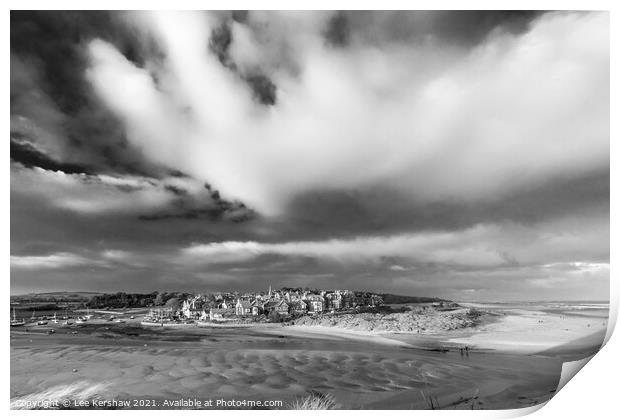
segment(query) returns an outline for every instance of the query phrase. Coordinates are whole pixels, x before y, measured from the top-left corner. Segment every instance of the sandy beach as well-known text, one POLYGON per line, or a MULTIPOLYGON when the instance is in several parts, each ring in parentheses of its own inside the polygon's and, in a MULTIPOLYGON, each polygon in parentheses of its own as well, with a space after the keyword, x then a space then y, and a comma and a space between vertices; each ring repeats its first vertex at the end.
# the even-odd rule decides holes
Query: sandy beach
POLYGON ((413 348, 430 349, 459 349, 466 346, 475 351, 530 355, 543 354, 561 357, 565 361, 581 359, 595 353, 602 344, 608 327, 608 307, 604 305, 563 305, 532 305, 524 309, 516 305, 504 305, 464 304, 465 308, 475 308, 485 313, 471 326, 458 315, 465 309, 456 310, 456 317, 444 312, 435 313, 426 311, 425 316, 413 315, 416 325, 423 327, 420 332, 407 331, 400 325, 397 331, 385 331, 369 328, 362 323, 345 323, 338 325, 334 322, 322 322, 323 325, 295 325, 285 328, 285 333, 294 336, 309 334, 315 334, 343 339, 353 339, 379 342, 389 345, 405 345, 413 348))
POLYGON ((477 395, 477 408, 510 408, 530 405, 549 399, 557 384, 562 363, 552 357, 471 354, 466 358, 454 352, 440 353, 408 348, 374 337, 361 341, 352 338, 307 336, 292 337, 249 330, 229 332, 200 330, 186 335, 161 333, 145 337, 135 336, 127 337, 117 330, 108 336, 96 331, 77 334, 64 334, 60 330, 53 336, 30 333, 11 337, 11 399, 27 399, 30 395, 62 389, 78 382, 83 389, 90 387, 108 398, 145 398, 159 400, 184 397, 218 398, 278 399, 290 402, 313 390, 334 395, 341 408, 427 408, 422 392, 432 395, 444 406, 457 406, 477 395))
POLYGON ((463 330, 459 336, 447 340, 449 344, 465 345, 478 349, 496 350, 504 353, 521 354, 550 354, 560 357, 565 361, 581 359, 594 353, 601 347, 607 330, 609 311, 608 306, 599 304, 589 305, 567 304, 532 304, 525 307, 518 305, 475 305, 479 308, 503 314, 495 322, 485 323, 477 327, 463 330))
POLYGON ((595 351, 602 341, 600 334, 602 323, 598 318, 580 317, 578 322, 564 314, 527 310, 507 310, 506 315, 475 327, 439 334, 381 333, 330 327, 262 325, 251 328, 199 328, 173 329, 141 327, 138 322, 114 323, 99 322, 77 326, 56 327, 56 334, 45 334, 49 327, 33 327, 26 331, 11 330, 11 401, 64 392, 71 387, 108 398, 143 398, 158 401, 177 398, 214 398, 276 399, 284 401, 284 406, 314 391, 333 395, 340 408, 428 409, 428 396, 435 397, 442 408, 516 408, 537 404, 550 398, 557 386, 563 362, 572 356, 595 351), (462 355, 458 348, 466 345, 471 349, 462 355))

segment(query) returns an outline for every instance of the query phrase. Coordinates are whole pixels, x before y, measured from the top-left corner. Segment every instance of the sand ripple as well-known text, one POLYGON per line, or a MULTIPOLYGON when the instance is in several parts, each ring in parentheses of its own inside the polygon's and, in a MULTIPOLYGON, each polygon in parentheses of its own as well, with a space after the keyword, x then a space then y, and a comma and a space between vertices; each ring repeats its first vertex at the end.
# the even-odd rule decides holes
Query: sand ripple
POLYGON ((16 347, 11 349, 11 398, 44 391, 56 387, 82 381, 106 382, 118 397, 171 398, 178 396, 201 398, 224 398, 228 397, 293 399, 312 390, 333 393, 342 399, 353 398, 356 405, 364 405, 381 395, 401 395, 406 404, 420 396, 420 390, 455 394, 450 397, 458 400, 461 390, 475 390, 486 381, 499 381, 505 384, 532 381, 546 390, 554 387, 557 382, 558 367, 545 360, 529 358, 525 366, 521 362, 511 365, 498 358, 494 363, 491 355, 479 360, 464 360, 456 355, 440 355, 405 349, 366 349, 361 345, 360 351, 333 349, 238 349, 205 347, 172 347, 110 346, 73 344, 52 346, 45 348, 16 347))

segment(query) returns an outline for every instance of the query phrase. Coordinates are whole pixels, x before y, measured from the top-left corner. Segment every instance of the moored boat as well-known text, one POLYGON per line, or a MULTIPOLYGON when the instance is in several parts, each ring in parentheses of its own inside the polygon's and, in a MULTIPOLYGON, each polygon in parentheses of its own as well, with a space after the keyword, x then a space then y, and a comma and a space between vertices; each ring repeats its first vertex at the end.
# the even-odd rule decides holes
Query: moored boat
POLYGON ((23 319, 20 321, 16 319, 15 308, 13 308, 13 318, 10 323, 10 326, 13 327, 18 327, 26 325, 23 319))

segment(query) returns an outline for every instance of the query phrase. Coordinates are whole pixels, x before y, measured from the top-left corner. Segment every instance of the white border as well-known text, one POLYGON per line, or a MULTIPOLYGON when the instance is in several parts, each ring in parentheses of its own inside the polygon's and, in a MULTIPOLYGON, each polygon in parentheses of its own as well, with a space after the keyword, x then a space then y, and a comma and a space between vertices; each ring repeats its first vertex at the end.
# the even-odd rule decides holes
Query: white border
MULTIPOLYGON (((9 37, 9 9, 246 9, 420 9, 424 10, 465 9, 602 10, 611 10, 611 51, 612 75, 618 74, 617 55, 613 50, 619 45, 617 24, 618 2, 596 0, 584 1, 553 0, 541 1, 465 1, 447 0, 425 1, 400 1, 394 0, 345 2, 320 0, 291 2, 268 0, 257 2, 236 0, 220 1, 177 0, 173 2, 154 1, 116 0, 82 2, 76 1, 10 1, 4 16, 4 49, 5 65, 1 67, 4 83, 3 105, 5 133, 9 132, 9 101, 10 83, 8 59, 10 50, 9 37)), ((575 380, 571 380, 543 409, 492 411, 407 411, 389 412, 390 417, 407 418, 505 418, 519 416, 535 410, 530 419, 546 419, 609 418, 618 411, 616 386, 619 370, 616 354, 620 354, 620 344, 616 336, 612 336, 605 347, 586 365, 575 380)), ((81 418, 86 415, 93 419, 111 415, 133 417, 144 414, 150 418, 169 418, 173 416, 191 417, 220 416, 233 417, 250 415, 259 419, 282 418, 292 416, 306 418, 317 416, 316 412, 257 411, 199 412, 150 412, 146 413, 97 411, 86 413, 82 411, 66 412, 21 412, 8 410, 10 379, 8 373, 2 383, 5 409, 10 416, 29 418, 43 416, 47 418, 81 418)), ((4 217, 2 246, 6 264, 4 268, 6 296, 10 295, 9 268, 10 242, 10 209, 7 202, 1 209, 4 217)), ((340 419, 349 418, 373 419, 385 413, 375 411, 353 412, 321 412, 321 416, 340 419)), ((609 325, 616 324, 618 304, 618 284, 611 275, 611 302, 612 314, 609 325)), ((611 77, 611 115, 617 115, 617 78, 611 77)), ((612 185, 616 185, 617 177, 616 164, 619 150, 611 140, 612 185)), ((611 224, 611 235, 612 267, 615 267, 618 244, 613 218, 611 224)), ((4 197, 8 198, 10 189, 10 171, 7 166, 2 175, 4 197)), ((611 214, 618 209, 617 196, 611 189, 611 214)), ((3 349, 3 359, 8 366, 10 349, 8 339, 3 349)), ((617 139, 617 122, 611 119, 611 139, 617 139)), ((7 141, 2 151, 4 162, 9 162, 7 141)), ((8 324, 2 323, 4 336, 8 337, 8 324)))

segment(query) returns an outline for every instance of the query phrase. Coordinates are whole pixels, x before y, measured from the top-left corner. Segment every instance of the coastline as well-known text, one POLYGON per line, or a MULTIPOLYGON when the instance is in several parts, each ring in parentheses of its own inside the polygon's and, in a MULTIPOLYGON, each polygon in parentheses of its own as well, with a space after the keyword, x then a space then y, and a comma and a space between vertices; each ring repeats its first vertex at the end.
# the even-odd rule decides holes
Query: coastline
POLYGON ((423 393, 432 393, 442 408, 470 408, 475 401, 477 408, 513 408, 534 405, 548 400, 555 392, 563 362, 582 358, 595 352, 602 341, 603 324, 594 331, 594 321, 603 322, 598 318, 525 310, 509 309, 497 316, 483 317, 472 327, 437 332, 367 331, 320 325, 244 324, 245 328, 203 327, 193 324, 184 328, 143 327, 138 319, 120 323, 97 320, 81 325, 55 326, 56 332, 49 335, 50 326, 11 329, 11 399, 17 399, 70 389, 77 383, 110 394, 110 398, 148 397, 158 401, 180 395, 203 397, 233 398, 238 397, 264 399, 277 398, 289 403, 313 391, 334 395, 341 408, 418 409, 429 408, 423 393), (506 335, 513 338, 511 342, 501 341, 506 335), (469 347, 467 353, 458 350, 465 345, 469 347))
POLYGON ((264 332, 288 335, 293 337, 305 334, 310 334, 320 337, 331 337, 343 340, 351 339, 424 350, 441 351, 457 350, 466 346, 470 351, 509 354, 558 356, 568 361, 584 358, 596 352, 603 342, 607 327, 607 319, 596 318, 580 315, 569 315, 565 313, 519 310, 508 310, 503 313, 491 312, 489 316, 483 316, 475 326, 439 332, 423 333, 396 331, 365 331, 336 326, 304 325, 294 325, 266 328, 264 332))

